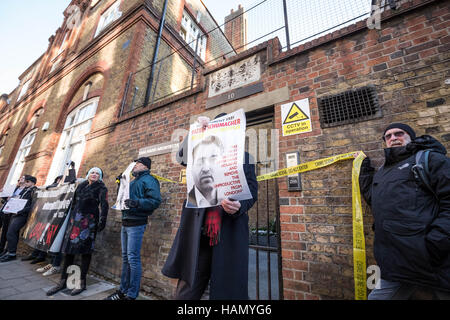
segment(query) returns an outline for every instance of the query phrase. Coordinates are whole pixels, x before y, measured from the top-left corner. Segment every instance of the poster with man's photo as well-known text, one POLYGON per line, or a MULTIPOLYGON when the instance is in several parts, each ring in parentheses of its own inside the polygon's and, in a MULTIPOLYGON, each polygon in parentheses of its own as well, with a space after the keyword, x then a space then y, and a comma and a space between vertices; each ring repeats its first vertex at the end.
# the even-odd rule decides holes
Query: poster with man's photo
POLYGON ((193 208, 205 208, 219 205, 223 199, 238 200, 244 200, 252 198, 245 176, 243 168, 244 158, 246 120, 244 111, 242 109, 210 121, 206 130, 197 122, 190 126, 188 141, 188 154, 186 174, 187 192, 187 200, 186 207, 193 208))
POLYGON ((33 203, 28 221, 23 233, 24 242, 34 248, 44 251, 49 251, 55 239, 60 231, 65 232, 61 228, 67 215, 69 207, 72 201, 74 193, 78 183, 70 184, 66 183, 56 187, 48 189, 42 188, 38 188, 34 194, 33 203))

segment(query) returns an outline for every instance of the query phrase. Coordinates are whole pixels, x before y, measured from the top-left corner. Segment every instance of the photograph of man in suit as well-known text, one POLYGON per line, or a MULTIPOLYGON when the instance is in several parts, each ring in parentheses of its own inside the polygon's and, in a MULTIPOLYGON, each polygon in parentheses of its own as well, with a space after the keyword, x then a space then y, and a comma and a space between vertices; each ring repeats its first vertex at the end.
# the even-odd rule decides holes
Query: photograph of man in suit
POLYGON ((217 181, 217 162, 224 152, 224 146, 218 137, 214 135, 210 135, 199 142, 193 149, 193 161, 192 174, 194 185, 188 195, 188 202, 187 207, 207 207, 219 205, 219 200, 217 194, 217 190, 214 186, 217 181))

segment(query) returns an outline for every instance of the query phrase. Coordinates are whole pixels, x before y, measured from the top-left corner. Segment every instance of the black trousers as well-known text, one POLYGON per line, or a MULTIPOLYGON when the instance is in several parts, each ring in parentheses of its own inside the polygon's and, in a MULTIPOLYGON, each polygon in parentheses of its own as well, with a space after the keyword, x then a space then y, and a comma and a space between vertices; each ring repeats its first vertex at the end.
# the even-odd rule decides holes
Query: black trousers
MULTIPOLYGON (((87 275, 89 268, 91 260, 92 254, 82 254, 81 257, 81 280, 86 280, 87 275)), ((67 270, 69 266, 74 264, 75 256, 76 255, 69 254, 65 254, 64 262, 62 272, 61 279, 67 279, 68 277, 67 270)))
POLYGON ((11 217, 11 214, 6 214, 2 213, 0 214, 0 218, 2 221, 2 229, 0 239, 0 252, 2 252, 5 248, 7 240, 7 234, 10 221, 11 217))
POLYGON ((209 244, 209 238, 203 235, 201 236, 199 252, 197 273, 196 273, 194 282, 191 287, 183 280, 179 280, 177 286, 176 293, 174 298, 177 300, 200 300, 203 294, 208 286, 211 274, 212 248, 209 244))
POLYGON ((18 243, 19 239, 20 230, 24 227, 27 221, 28 216, 18 215, 13 215, 10 220, 7 235, 7 250, 9 254, 11 254, 15 255, 16 253, 18 243))

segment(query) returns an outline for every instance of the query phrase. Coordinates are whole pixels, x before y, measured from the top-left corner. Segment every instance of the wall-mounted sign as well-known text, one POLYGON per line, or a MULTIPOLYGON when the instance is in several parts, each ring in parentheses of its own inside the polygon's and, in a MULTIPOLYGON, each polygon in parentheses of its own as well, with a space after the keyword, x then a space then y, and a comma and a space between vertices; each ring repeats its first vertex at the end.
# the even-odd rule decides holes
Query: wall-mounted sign
POLYGON ((281 106, 282 116, 282 128, 283 136, 288 136, 312 131, 312 130, 309 101, 307 97, 306 99, 299 100, 285 104, 281 106))
POLYGON ((169 141, 164 143, 159 144, 146 147, 139 150, 139 154, 138 157, 142 157, 147 156, 147 157, 157 155, 173 152, 171 151, 174 150, 178 151, 179 147, 179 143, 169 141))
POLYGON ((229 66, 214 72, 210 76, 208 97, 211 98, 222 94, 228 91, 239 88, 260 80, 261 76, 261 64, 258 56, 254 54, 254 56, 247 58, 229 66))

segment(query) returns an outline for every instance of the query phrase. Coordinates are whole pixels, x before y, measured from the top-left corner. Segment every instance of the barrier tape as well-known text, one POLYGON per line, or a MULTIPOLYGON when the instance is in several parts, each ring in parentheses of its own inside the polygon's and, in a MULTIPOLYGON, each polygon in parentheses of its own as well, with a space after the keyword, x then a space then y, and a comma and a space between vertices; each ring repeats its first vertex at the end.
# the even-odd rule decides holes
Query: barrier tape
MULTIPOLYGON (((366 156, 362 151, 356 151, 308 162, 272 172, 257 177, 257 181, 263 181, 295 174, 311 171, 328 166, 337 162, 344 160, 354 159, 352 170, 352 215, 353 237, 353 252, 354 274, 355 300, 366 300, 366 264, 365 243, 363 223, 363 217, 359 184, 359 177, 361 165, 363 160, 366 156)), ((159 180, 174 183, 180 183, 157 175, 152 173, 153 176, 159 180)), ((184 178, 181 183, 186 183, 184 178)), ((181 173, 180 180, 183 176, 181 173)))

